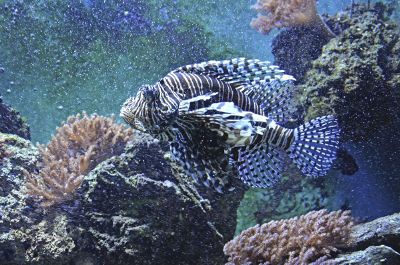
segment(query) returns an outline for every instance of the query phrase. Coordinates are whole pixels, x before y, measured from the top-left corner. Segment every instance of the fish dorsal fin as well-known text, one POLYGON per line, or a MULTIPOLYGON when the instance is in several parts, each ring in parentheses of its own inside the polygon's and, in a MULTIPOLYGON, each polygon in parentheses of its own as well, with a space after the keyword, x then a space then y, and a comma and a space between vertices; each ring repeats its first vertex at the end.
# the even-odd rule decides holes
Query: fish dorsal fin
POLYGON ((282 123, 286 122, 293 112, 291 99, 295 90, 294 82, 295 80, 292 76, 284 74, 284 71, 266 61, 256 60, 258 59, 234 58, 234 59, 218 61, 209 61, 180 67, 174 70, 210 76, 230 84, 233 87, 251 98, 261 105, 268 117, 282 123))
POLYGON ((255 59, 235 58, 234 59, 217 61, 218 60, 213 60, 179 67, 174 71, 178 71, 205 75, 216 78, 227 83, 229 83, 235 87, 239 87, 242 89, 250 85, 262 84, 279 77, 283 75, 284 71, 279 69, 277 66, 272 65, 267 61, 263 61, 255 59))
POLYGON ((244 147, 240 148, 238 152, 238 157, 237 161, 238 165, 238 170, 240 178, 244 183, 250 186, 260 188, 267 188, 272 186, 281 179, 281 173, 284 168, 284 163, 281 157, 279 152, 271 146, 265 145, 259 145, 252 148, 244 147))

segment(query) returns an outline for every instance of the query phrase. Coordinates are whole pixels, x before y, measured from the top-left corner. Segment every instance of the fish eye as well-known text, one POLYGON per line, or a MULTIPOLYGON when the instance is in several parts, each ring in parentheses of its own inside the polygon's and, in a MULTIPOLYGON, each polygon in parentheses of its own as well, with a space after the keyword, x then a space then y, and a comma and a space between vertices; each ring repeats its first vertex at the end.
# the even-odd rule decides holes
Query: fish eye
POLYGON ((155 100, 158 95, 158 91, 152 86, 147 85, 142 87, 141 87, 140 91, 141 90, 143 95, 146 100, 146 101, 151 102, 155 100))

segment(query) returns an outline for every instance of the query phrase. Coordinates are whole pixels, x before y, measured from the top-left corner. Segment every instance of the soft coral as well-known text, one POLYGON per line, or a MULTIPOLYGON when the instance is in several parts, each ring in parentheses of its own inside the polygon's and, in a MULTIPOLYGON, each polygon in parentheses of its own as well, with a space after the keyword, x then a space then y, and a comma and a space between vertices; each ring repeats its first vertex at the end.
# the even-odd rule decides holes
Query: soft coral
POLYGON ((257 18, 253 19, 251 22, 251 26, 262 33, 267 34, 274 28, 278 28, 294 26, 298 26, 311 25, 320 29, 332 37, 336 35, 329 29, 322 19, 317 13, 316 2, 315 0, 257 0, 257 3, 252 7, 259 13, 257 18))

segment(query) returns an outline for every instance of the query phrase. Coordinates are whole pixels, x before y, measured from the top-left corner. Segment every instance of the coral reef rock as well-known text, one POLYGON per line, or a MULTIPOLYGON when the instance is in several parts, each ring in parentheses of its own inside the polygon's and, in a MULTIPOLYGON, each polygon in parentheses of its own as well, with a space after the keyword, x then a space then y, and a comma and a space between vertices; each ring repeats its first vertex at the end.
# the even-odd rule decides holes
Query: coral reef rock
POLYGON ((361 248, 372 245, 379 245, 383 244, 391 247, 400 252, 400 213, 395 214, 379 218, 370 222, 355 226, 353 230, 351 235, 352 241, 352 246, 355 248, 361 249, 361 248))
POLYGON ((272 46, 272 52, 275 58, 275 63, 288 74, 295 76, 296 80, 301 81, 306 72, 311 68, 313 60, 317 59, 321 53, 323 47, 330 39, 323 34, 312 27, 306 26, 308 27, 294 27, 282 31, 273 39, 272 46))
POLYGON ((335 260, 326 261, 326 264, 345 265, 345 264, 360 265, 368 264, 381 265, 398 265, 400 260, 400 254, 389 247, 383 245, 379 246, 371 246, 364 250, 351 253, 350 254, 342 255, 338 258, 334 259, 335 260))
POLYGON ((326 261, 335 264, 385 264, 391 264, 395 265, 400 264, 400 213, 395 214, 379 218, 370 222, 365 223, 354 226, 350 235, 349 243, 342 251, 343 253, 336 258, 326 261))
POLYGON ((30 130, 27 124, 23 119, 18 112, 3 103, 1 96, 0 97, 0 132, 5 133, 11 134, 15 134, 26 139, 30 139, 30 130))
MULTIPOLYGON (((125 153, 106 160, 93 169, 84 179, 74 198, 70 201, 50 207, 43 207, 20 190, 24 185, 25 179, 20 167, 31 168, 35 163, 39 152, 25 140, 19 149, 2 158, 0 166, 2 183, 0 197, 0 264, 173 264, 223 264, 225 260, 223 249, 224 243, 233 237, 236 223, 236 210, 245 190, 238 179, 238 189, 226 194, 219 194, 205 187, 196 186, 190 178, 182 174, 168 162, 168 155, 157 141, 146 137, 139 136, 125 148, 125 153), (33 156, 26 160, 13 158, 21 156, 19 152, 33 156), (6 190, 7 185, 13 187, 6 190)), ((15 148, 10 141, 8 148, 15 148)))
POLYGON ((330 113, 336 114, 341 122, 343 140, 367 140, 372 136, 378 134, 381 130, 398 122, 398 114, 400 95, 397 90, 400 86, 400 40, 398 27, 394 22, 389 20, 386 14, 386 7, 380 3, 369 9, 363 5, 356 5, 352 11, 340 13, 330 19, 336 22, 335 28, 340 28, 340 34, 324 46, 321 55, 312 62, 312 67, 306 74, 304 78, 305 82, 300 85, 300 93, 299 100, 300 105, 305 107, 306 120, 330 113))

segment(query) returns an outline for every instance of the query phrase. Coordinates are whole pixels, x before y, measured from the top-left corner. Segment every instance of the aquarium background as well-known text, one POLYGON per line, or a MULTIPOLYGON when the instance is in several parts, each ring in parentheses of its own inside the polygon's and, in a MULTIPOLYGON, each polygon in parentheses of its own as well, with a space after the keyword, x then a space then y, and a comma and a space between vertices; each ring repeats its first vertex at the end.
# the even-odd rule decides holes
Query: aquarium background
MULTIPOLYGON (((222 1, 162 0, 102 1, 92 0, 76 1, 18 0, 14 1, 0 0, 0 95, 4 103, 18 111, 30 128, 31 142, 44 144, 49 141, 57 128, 71 116, 83 111, 108 116, 119 113, 122 104, 129 97, 135 95, 141 84, 152 84, 176 67, 197 62, 242 57, 255 58, 278 63, 272 52, 272 42, 283 30, 274 30, 267 35, 261 34, 248 25, 257 13, 250 8, 256 1, 222 1)), ((342 121, 345 133, 343 147, 351 158, 345 157, 330 174, 322 179, 306 179, 294 174, 286 174, 282 183, 275 188, 266 190, 249 188, 244 195, 237 210, 236 234, 249 227, 272 220, 288 218, 321 209, 338 210, 350 210, 359 223, 400 211, 400 111, 399 82, 393 84, 393 90, 369 94, 364 91, 345 104, 354 103, 355 108, 375 103, 370 120, 374 124, 363 124, 359 109, 342 121), (357 168, 350 174, 343 174, 342 168, 354 162, 357 168)), ((318 13, 331 15, 340 14, 352 3, 368 3, 372 5, 379 1, 318 1, 318 13)), ((390 19, 400 26, 400 3, 388 0, 383 2, 392 8, 390 19)), ((391 81, 400 79, 399 67, 390 73, 391 81)), ((305 119, 322 112, 319 108, 305 114, 305 119)), ((389 79, 389 74, 383 73, 383 83, 389 79)), ((298 85, 308 86, 304 78, 298 85)), ((389 51, 400 51, 398 46, 389 51)), ((116 122, 123 123, 118 116, 116 122)))

